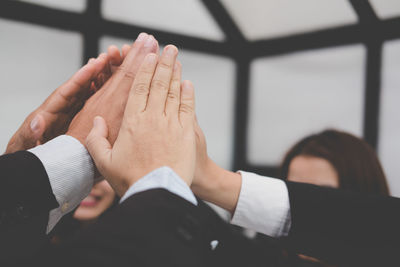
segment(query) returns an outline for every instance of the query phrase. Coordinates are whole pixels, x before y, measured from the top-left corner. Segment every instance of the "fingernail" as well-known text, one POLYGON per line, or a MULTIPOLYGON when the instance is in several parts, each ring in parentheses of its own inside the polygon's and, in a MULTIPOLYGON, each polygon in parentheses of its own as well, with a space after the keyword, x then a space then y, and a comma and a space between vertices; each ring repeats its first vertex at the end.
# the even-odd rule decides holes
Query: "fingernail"
POLYGON ((35 132, 39 130, 39 119, 36 115, 32 121, 31 120, 30 127, 33 132, 35 132))
POLYGON ((136 42, 140 42, 144 41, 147 36, 147 34, 145 33, 140 33, 137 38, 136 41, 136 42))
POLYGON ((183 87, 182 94, 184 95, 191 96, 191 92, 193 89, 193 85, 190 81, 186 80, 183 83, 183 87))
POLYGON ((155 38, 153 36, 149 36, 144 45, 144 47, 152 47, 155 43, 155 38))
POLYGON ((88 62, 89 63, 93 63, 93 62, 95 59, 94 58, 90 58, 88 62))
POLYGON ((166 54, 171 56, 176 54, 177 53, 177 49, 176 47, 172 45, 168 45, 165 49, 164 51, 166 54))

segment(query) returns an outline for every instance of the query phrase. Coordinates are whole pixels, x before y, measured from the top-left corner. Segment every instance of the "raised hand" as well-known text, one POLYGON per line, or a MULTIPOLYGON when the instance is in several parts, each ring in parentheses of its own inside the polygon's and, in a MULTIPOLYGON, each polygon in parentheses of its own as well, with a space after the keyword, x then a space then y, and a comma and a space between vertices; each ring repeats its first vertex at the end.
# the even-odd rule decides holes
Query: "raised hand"
MULTIPOLYGON (((106 120, 109 126, 109 140, 113 144, 117 136, 122 119, 124 110, 130 89, 137 72, 146 55, 150 53, 158 53, 158 44, 154 37, 145 33, 141 33, 130 49, 122 63, 115 71, 111 77, 86 103, 81 111, 74 117, 66 134, 76 138, 83 144, 85 144, 85 140, 91 129, 94 117, 101 116, 106 120)), ((122 61, 121 57, 115 62, 122 61)), ((115 47, 110 49, 115 51, 115 47)))
POLYGON ((109 76, 109 61, 115 61, 115 49, 112 55, 101 54, 97 59, 92 59, 77 72, 65 83, 59 87, 35 110, 28 116, 20 127, 10 140, 5 153, 11 153, 20 150, 26 150, 45 142, 61 134, 65 133, 71 120, 79 110, 90 95, 96 90, 96 86, 100 86, 109 76))
POLYGON ((93 127, 87 139, 87 147, 99 171, 109 182, 117 193, 122 196, 130 186, 143 176, 156 169, 163 166, 170 166, 189 186, 192 182, 195 167, 196 151, 196 145, 194 129, 195 122, 194 107, 194 91, 192 83, 186 80, 181 87, 181 63, 176 62, 177 50, 175 46, 169 45, 165 49, 158 63, 156 54, 148 54, 141 67, 131 88, 122 123, 117 139, 113 147, 107 139, 108 127, 103 118, 99 117, 95 118, 93 127))

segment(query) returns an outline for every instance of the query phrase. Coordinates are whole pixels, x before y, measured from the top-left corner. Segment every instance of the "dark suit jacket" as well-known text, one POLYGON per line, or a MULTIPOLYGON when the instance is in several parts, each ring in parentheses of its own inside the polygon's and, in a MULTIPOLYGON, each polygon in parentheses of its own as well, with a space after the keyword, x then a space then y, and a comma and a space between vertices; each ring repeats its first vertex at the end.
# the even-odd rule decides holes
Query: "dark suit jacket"
MULTIPOLYGON (((275 264, 276 252, 274 247, 267 244, 263 247, 238 235, 211 210, 200 202, 198 207, 173 194, 161 189, 151 190, 133 195, 91 227, 80 232, 69 242, 60 248, 54 248, 38 253, 46 239, 45 231, 47 224, 49 211, 59 206, 53 194, 43 164, 30 152, 18 152, 0 157, 0 247, 0 264, 27 260, 32 265, 31 257, 35 253, 37 261, 53 266, 56 261, 58 266, 75 264, 79 265, 114 266, 267 266, 275 264), (209 249, 211 240, 220 240, 216 250, 209 249)), ((359 266, 361 261, 370 266, 378 260, 380 266, 399 265, 400 221, 400 199, 387 197, 368 196, 297 183, 287 183, 290 199, 292 223, 288 239, 292 247, 297 252, 334 262, 359 266)))
POLYGON ((0 266, 9 266, 4 263, 17 262, 33 257, 47 240, 45 235, 48 218, 48 214, 51 209, 58 207, 58 203, 52 191, 47 174, 40 160, 31 153, 22 151, 11 154, 0 156, 0 266))
POLYGON ((287 182, 291 209, 291 228, 287 241, 293 251, 318 258, 331 263, 336 263, 342 266, 400 266, 400 199, 396 198, 374 195, 369 195, 328 188, 324 188, 306 184, 287 182))
POLYGON ((0 266, 10 266, 13 262, 20 266, 77 266, 227 266, 246 266, 250 261, 253 266, 271 266, 275 254, 273 248, 266 249, 236 233, 207 206, 201 202, 196 206, 165 190, 157 189, 135 194, 100 219, 97 223, 79 232, 68 242, 59 247, 47 246, 45 232, 48 220, 48 212, 59 205, 53 195, 43 164, 30 152, 18 152, 0 157, 1 180, 0 184, 1 210, 3 218, 0 228, 1 259, 0 266), (216 249, 212 251, 210 243, 213 239, 220 241, 216 249))
POLYGON ((273 266, 275 255, 272 248, 266 250, 255 242, 247 239, 232 231, 231 227, 220 219, 209 207, 200 202, 199 206, 195 206, 183 199, 163 189, 153 189, 133 195, 103 217, 92 226, 77 233, 75 237, 60 248, 44 254, 44 260, 51 254, 56 258, 52 262, 62 259, 65 266, 73 266, 77 265, 88 266, 209 266, 273 266), (211 250, 210 242, 217 239, 219 243, 215 250, 211 250))

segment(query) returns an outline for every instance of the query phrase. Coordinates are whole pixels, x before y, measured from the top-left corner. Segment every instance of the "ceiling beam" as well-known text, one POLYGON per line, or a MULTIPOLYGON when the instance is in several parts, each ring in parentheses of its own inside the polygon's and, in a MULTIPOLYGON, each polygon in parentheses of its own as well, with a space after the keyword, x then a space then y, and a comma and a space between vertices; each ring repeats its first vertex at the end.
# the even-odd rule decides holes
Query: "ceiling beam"
POLYGON ((202 0, 203 3, 208 10, 211 14, 221 29, 224 33, 228 42, 238 42, 243 43, 247 41, 237 25, 234 20, 227 11, 223 4, 218 0, 202 0))

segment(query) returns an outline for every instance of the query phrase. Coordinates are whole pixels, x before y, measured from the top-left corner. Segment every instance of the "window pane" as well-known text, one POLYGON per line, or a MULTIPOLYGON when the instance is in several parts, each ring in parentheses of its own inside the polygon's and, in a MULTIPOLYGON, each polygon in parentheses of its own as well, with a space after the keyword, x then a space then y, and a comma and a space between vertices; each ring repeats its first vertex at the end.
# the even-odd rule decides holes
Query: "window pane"
POLYGON ((355 23, 358 19, 353 9, 347 0, 304 0, 300 1, 286 0, 221 0, 231 14, 247 38, 252 40, 257 39, 264 39, 305 32, 355 23))
POLYGON ((400 78, 399 74, 400 64, 400 40, 385 42, 383 53, 382 86, 382 90, 380 110, 380 127, 378 148, 379 150, 379 155, 387 175, 392 195, 400 197, 400 166, 399 162, 400 156, 400 104, 400 78))
POLYGON ((398 0, 370 0, 370 2, 378 16, 383 19, 395 17, 399 17, 400 15, 400 1, 398 0))
POLYGON ((21 23, 12 22, 0 19, 0 62, 0 79, 2 82, 2 86, 0 90, 0 120, 2 124, 0 135, 0 151, 4 151, 7 143, 10 138, 28 114, 40 105, 49 94, 54 90, 79 68, 81 63, 82 45, 81 35, 76 33, 67 32, 21 23))
POLYGON ((363 104, 364 94, 364 64, 365 50, 362 45, 325 49, 256 60, 251 66, 252 72, 251 82, 249 131, 248 138, 248 159, 252 164, 269 165, 278 164, 289 147, 306 135, 331 127, 341 129, 360 136, 362 132, 363 104))
POLYGON ((201 2, 197 0, 148 0, 144 1, 138 0, 105 0, 102 6, 102 12, 105 18, 109 19, 152 28, 194 36, 218 40, 223 40, 224 36, 217 24, 201 2))

